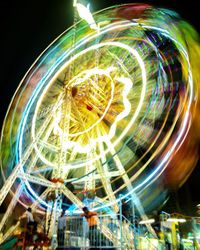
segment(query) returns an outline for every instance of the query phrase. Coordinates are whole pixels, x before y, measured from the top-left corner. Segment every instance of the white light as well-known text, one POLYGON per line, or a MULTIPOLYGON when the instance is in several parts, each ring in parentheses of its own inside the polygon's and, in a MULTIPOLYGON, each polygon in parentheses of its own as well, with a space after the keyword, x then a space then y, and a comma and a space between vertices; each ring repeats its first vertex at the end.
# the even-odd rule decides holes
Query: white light
POLYGON ((186 219, 182 218, 168 218, 167 221, 170 222, 178 222, 182 223, 186 222, 186 219))
POLYGON ((192 243, 194 241, 190 240, 190 236, 189 239, 182 239, 183 242, 187 242, 192 243))
POLYGON ((77 0, 74 0, 73 5, 75 8, 77 4, 77 0))
POLYGON ((187 238, 192 240, 193 239, 198 239, 199 241, 200 237, 200 236, 195 236, 197 237, 191 236, 190 236, 187 238))
POLYGON ((147 220, 143 220, 138 223, 140 224, 151 224, 155 222, 155 219, 149 219, 147 220))
POLYGON ((88 8, 83 5, 79 3, 76 3, 76 6, 79 16, 86 21, 89 25, 91 29, 98 30, 98 27, 89 9, 90 8, 88 8))

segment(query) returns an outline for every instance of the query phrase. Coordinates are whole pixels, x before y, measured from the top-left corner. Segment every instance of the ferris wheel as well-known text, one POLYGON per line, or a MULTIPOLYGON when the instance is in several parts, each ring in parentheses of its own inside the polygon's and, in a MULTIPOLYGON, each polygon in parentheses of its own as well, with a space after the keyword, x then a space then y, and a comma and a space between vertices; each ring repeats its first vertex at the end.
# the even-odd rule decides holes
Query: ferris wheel
POLYGON ((150 193, 154 184, 162 181, 169 163, 186 139, 192 125, 191 114, 196 98, 194 66, 189 58, 187 45, 178 30, 171 30, 166 25, 167 20, 173 22, 173 17, 163 10, 155 9, 148 5, 131 4, 111 7, 91 15, 88 9, 89 17, 81 12, 84 6, 76 6, 82 20, 59 36, 42 54, 34 63, 21 82, 10 104, 3 126, 1 138, 1 166, 4 183, 1 190, 0 204, 11 190, 13 197, 0 224, 0 231, 17 203, 25 207, 32 206, 41 211, 54 209, 55 214, 62 209, 64 197, 78 208, 84 207, 84 201, 79 194, 94 193, 91 205, 94 209, 99 210, 109 206, 115 212, 119 211, 118 203, 120 199, 130 198, 141 214, 145 214, 141 200, 142 195, 148 188, 150 193), (159 22, 155 17, 156 12, 160 16, 159 22), (52 206, 52 193, 55 198, 52 206), (73 184, 73 191, 68 187, 73 184))

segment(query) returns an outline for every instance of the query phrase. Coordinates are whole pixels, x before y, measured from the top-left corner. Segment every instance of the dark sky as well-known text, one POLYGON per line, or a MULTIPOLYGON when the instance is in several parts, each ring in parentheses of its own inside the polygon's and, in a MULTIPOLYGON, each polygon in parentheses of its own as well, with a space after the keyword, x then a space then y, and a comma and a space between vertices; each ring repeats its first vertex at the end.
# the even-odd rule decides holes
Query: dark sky
MULTIPOLYGON (((0 89, 1 93, 0 104, 0 125, 2 125, 3 119, 11 99, 20 81, 33 62, 48 45, 61 33, 73 23, 73 9, 72 4, 73 0, 61 0, 57 1, 49 0, 31 0, 27 1, 15 0, 2 0, 0 3, 0 30, 1 34, 0 42, 1 46, 0 57, 1 62, 0 73, 0 89)), ((198 195, 200 175, 200 164, 199 164, 188 180, 178 192, 178 193, 171 196, 170 206, 175 210, 179 210, 179 204, 184 213, 186 209, 193 210, 195 205, 200 202, 199 195, 198 195)), ((181 0, 153 0, 149 1, 141 1, 158 6, 170 8, 176 10, 182 17, 190 22, 200 32, 198 0, 185 1, 181 0)), ((96 10, 116 4, 133 2, 135 1, 115 0, 90 0, 93 10, 96 10)))

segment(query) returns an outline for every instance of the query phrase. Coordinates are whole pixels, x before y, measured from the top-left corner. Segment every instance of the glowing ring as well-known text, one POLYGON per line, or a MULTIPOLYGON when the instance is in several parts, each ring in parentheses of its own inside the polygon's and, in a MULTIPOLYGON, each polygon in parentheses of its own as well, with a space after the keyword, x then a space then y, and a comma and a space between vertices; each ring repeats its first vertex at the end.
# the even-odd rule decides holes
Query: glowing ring
MULTIPOLYGON (((141 188, 150 181, 154 181, 153 180, 158 172, 167 161, 170 157, 170 156, 176 146, 179 142, 183 133, 184 133, 185 129, 183 126, 182 131, 179 135, 179 136, 175 142, 173 147, 172 148, 171 153, 169 152, 168 156, 167 154, 166 156, 153 173, 144 181, 139 185, 132 190, 132 192, 129 192, 121 198, 122 199, 126 198, 128 196, 132 193, 141 188)), ((190 70, 190 63, 189 65, 188 57, 187 53, 180 43, 168 36, 168 33, 164 30, 156 27, 144 26, 145 28, 149 28, 161 31, 164 35, 169 37, 171 39, 181 47, 183 52, 186 57, 188 64, 190 70)), ((25 183, 30 192, 32 193, 35 198, 40 200, 41 203, 46 205, 48 207, 49 205, 45 202, 39 198, 39 197, 34 191, 31 187, 28 181, 26 179, 25 183)), ((189 81, 191 89, 193 89, 193 84, 192 80, 191 71, 189 71, 190 73, 190 81, 189 81)), ((191 104, 192 96, 192 92, 191 90, 190 100, 190 104, 188 107, 188 111, 189 109, 191 104)), ((111 203, 106 204, 106 206, 110 206, 114 204, 110 202, 111 203)), ((96 208, 96 210, 103 208, 105 206, 101 206, 101 207, 96 208)), ((121 27, 122 27, 122 25, 116 25, 114 26, 121 27)), ((187 116, 184 123, 186 124, 187 122, 187 116)), ((128 25, 131 26, 133 25, 129 23, 128 25)), ((117 202, 119 202, 119 200, 121 199, 117 199, 117 202)), ((137 24, 133 24, 134 27, 137 24)), ((22 132, 21 135, 23 134, 22 132)), ((22 138, 21 139, 22 141, 22 138)), ((80 165, 79 166, 80 168, 80 165)))
MULTIPOLYGON (((91 41, 106 33, 117 29, 122 30, 125 28, 134 26, 145 31, 155 31, 171 41, 182 58, 184 58, 185 65, 180 65, 187 67, 187 79, 188 83, 186 95, 184 97, 184 101, 187 105, 184 111, 180 108, 177 112, 171 129, 169 129, 162 142, 163 149, 172 134, 177 121, 182 117, 181 126, 179 125, 178 134, 175 134, 175 141, 171 142, 171 147, 151 173, 146 177, 130 191, 123 195, 120 199, 124 198, 135 192, 139 192, 156 180, 162 174, 171 158, 174 151, 176 151, 180 148, 186 137, 190 127, 190 111, 193 100, 194 93, 193 86, 192 71, 187 52, 182 43, 172 37, 171 33, 162 28, 151 25, 151 19, 148 26, 139 21, 140 23, 125 20, 120 22, 116 21, 100 29, 98 33, 87 34, 77 42, 73 48, 66 49, 48 69, 43 76, 32 93, 25 107, 20 125, 18 130, 16 146, 17 163, 21 165, 21 171, 25 180, 25 184, 28 190, 34 198, 39 200, 43 205, 48 206, 48 204, 39 197, 30 184, 28 179, 26 179, 26 173, 25 164, 29 156, 26 148, 26 144, 24 143, 27 125, 31 120, 32 124, 30 138, 32 143, 32 147, 35 151, 40 160, 49 166, 56 167, 54 161, 51 162, 42 155, 41 147, 38 146, 37 138, 40 138, 36 132, 37 128, 36 124, 39 111, 44 96, 53 83, 53 82, 67 66, 79 57, 88 52, 106 46, 112 46, 127 50, 136 59, 142 74, 142 89, 140 96, 139 103, 133 115, 128 124, 122 132, 112 144, 114 148, 123 139, 130 130, 139 115, 144 101, 147 84, 147 75, 144 62, 139 53, 128 45, 120 42, 104 42, 97 45, 93 45, 74 56, 73 55, 77 50, 91 41), (71 58, 69 61, 65 62, 70 56, 71 58), (34 108, 35 110, 32 118, 34 108)), ((108 135, 100 135, 97 139, 101 142, 109 142, 114 138, 118 123, 124 118, 129 115, 131 108, 131 104, 128 98, 129 91, 134 83, 130 78, 122 76, 116 78, 124 85, 123 98, 123 104, 126 108, 118 114, 110 128, 108 135)), ((111 81, 111 97, 101 117, 91 125, 81 132, 71 133, 65 133, 57 122, 57 128, 60 134, 70 138, 79 136, 90 131, 102 121, 111 106, 114 96, 114 83, 112 78, 105 72, 101 69, 97 69, 100 74, 105 74, 111 81)), ((96 155, 93 159, 88 158, 82 162, 73 162, 70 164, 63 164, 62 167, 69 167, 69 169, 79 168, 98 160, 102 154, 96 155)), ((83 153, 87 152, 85 147, 72 142, 68 147, 75 147, 83 153)), ((55 47, 45 54, 43 61, 58 48, 62 41, 60 41, 55 47)), ((136 174, 140 175, 145 168, 149 161, 147 161, 136 174)), ((127 184, 125 183, 114 191, 113 195, 123 189, 127 184)), ((85 70, 87 79, 93 74, 91 70, 85 70)), ((96 139, 91 139, 90 144, 90 148, 94 147, 96 143, 96 139)), ((164 66, 160 65, 161 72, 167 77, 164 66)), ((109 202, 104 206, 109 206, 120 200, 116 198, 114 202, 109 202)), ((32 72, 27 80, 27 84, 35 72, 32 72)), ((103 153, 103 155, 108 154, 108 147, 103 153)), ((130 182, 134 181, 135 176, 131 176, 130 182)), ((68 82, 73 85, 74 78, 68 82)), ((23 90, 19 95, 23 97, 23 90)), ((159 105, 163 105, 158 99, 159 105)), ((102 206, 98 206, 96 209, 102 208, 102 206)), ((162 63, 166 60, 161 58, 162 63)), ((42 62, 37 64, 40 67, 42 62)), ((154 48, 155 44, 150 45, 154 48)), ((60 101, 63 95, 60 95, 60 101)), ((155 47, 154 51, 157 52, 155 47)), ((24 89, 26 89, 26 84, 24 89)))
MULTIPOLYGON (((145 94, 146 86, 146 73, 144 63, 141 58, 137 51, 124 44, 117 42, 108 42, 106 43, 101 43, 86 49, 80 53, 76 55, 69 61, 60 68, 60 69, 53 78, 50 83, 51 84, 63 70, 65 68, 74 60, 78 57, 91 50, 97 49, 101 47, 111 45, 109 46, 114 46, 122 48, 128 50, 137 60, 140 66, 142 74, 142 79, 143 85, 142 89, 139 103, 137 108, 129 124, 120 135, 113 144, 114 146, 118 144, 133 124, 139 113, 142 106, 145 94)), ((129 81, 126 79, 122 79, 122 81, 127 87, 125 91, 124 92, 124 103, 125 107, 128 107, 123 112, 118 115, 115 121, 111 127, 109 134, 105 136, 102 136, 98 137, 98 141, 104 141, 111 140, 114 136, 117 124, 121 119, 128 115, 128 109, 130 112, 130 105, 128 100, 126 97, 131 86, 132 84, 130 79, 129 81)), ((39 109, 40 102, 39 100, 39 104, 37 104, 33 119, 32 134, 33 141, 35 141, 36 136, 35 135, 35 131, 36 117, 38 109, 39 109)), ((34 143, 34 147, 41 160, 46 164, 50 166, 56 166, 51 162, 47 161, 42 155, 35 144, 34 143)), ((76 144, 73 145, 79 148, 77 149, 81 152, 87 152, 88 150, 88 145, 83 149, 76 144)), ((87 160, 87 164, 91 164, 97 160, 102 156, 100 155, 88 161, 87 160)), ((114 87, 112 87, 112 97, 107 108, 104 113, 104 115, 107 111, 112 101, 113 95, 114 87)), ((85 161, 76 165, 76 168, 78 168, 85 165, 85 161)), ((42 96, 41 97, 41 101, 43 97, 44 96, 49 86, 47 84, 46 90, 42 96)), ((96 142, 92 140, 91 145, 92 148, 96 142)), ((93 125, 92 127, 96 126, 99 121, 94 124, 93 125)), ((110 150, 108 149, 103 153, 105 154, 110 150)), ((68 167, 67 163, 64 167, 68 167)))

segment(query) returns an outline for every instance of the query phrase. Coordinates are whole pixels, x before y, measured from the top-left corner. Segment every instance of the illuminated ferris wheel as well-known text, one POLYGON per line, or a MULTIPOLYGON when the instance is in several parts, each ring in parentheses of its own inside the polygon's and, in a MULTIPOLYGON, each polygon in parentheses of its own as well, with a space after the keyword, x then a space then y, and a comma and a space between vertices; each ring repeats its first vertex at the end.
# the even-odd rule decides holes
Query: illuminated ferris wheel
POLYGON ((48 47, 32 66, 21 82, 10 104, 4 123, 1 139, 1 165, 4 182, 0 196, 1 204, 11 189, 13 197, 3 218, 0 225, 1 229, 15 205, 19 202, 25 207, 32 206, 42 211, 52 209, 52 202, 49 198, 53 193, 56 199, 53 205, 55 214, 62 209, 64 197, 78 208, 84 206, 84 200, 80 194, 85 193, 95 193, 90 206, 97 210, 109 207, 115 212, 119 211, 118 203, 119 197, 128 198, 137 206, 142 214, 144 210, 140 202, 142 195, 148 188, 151 192, 153 185, 162 179, 168 165, 175 153, 184 142, 191 127, 191 110, 194 104, 196 93, 194 87, 192 68, 188 54, 187 46, 181 38, 175 38, 175 31, 180 37, 182 33, 175 30, 170 31, 164 24, 167 20, 173 20, 171 16, 166 14, 163 10, 157 10, 147 5, 126 5, 112 7, 101 11, 92 16, 88 9, 79 4, 75 4, 82 20, 62 34, 48 47), (159 23, 155 17, 155 11, 160 15, 159 23), (73 184, 73 191, 68 187, 73 184))

